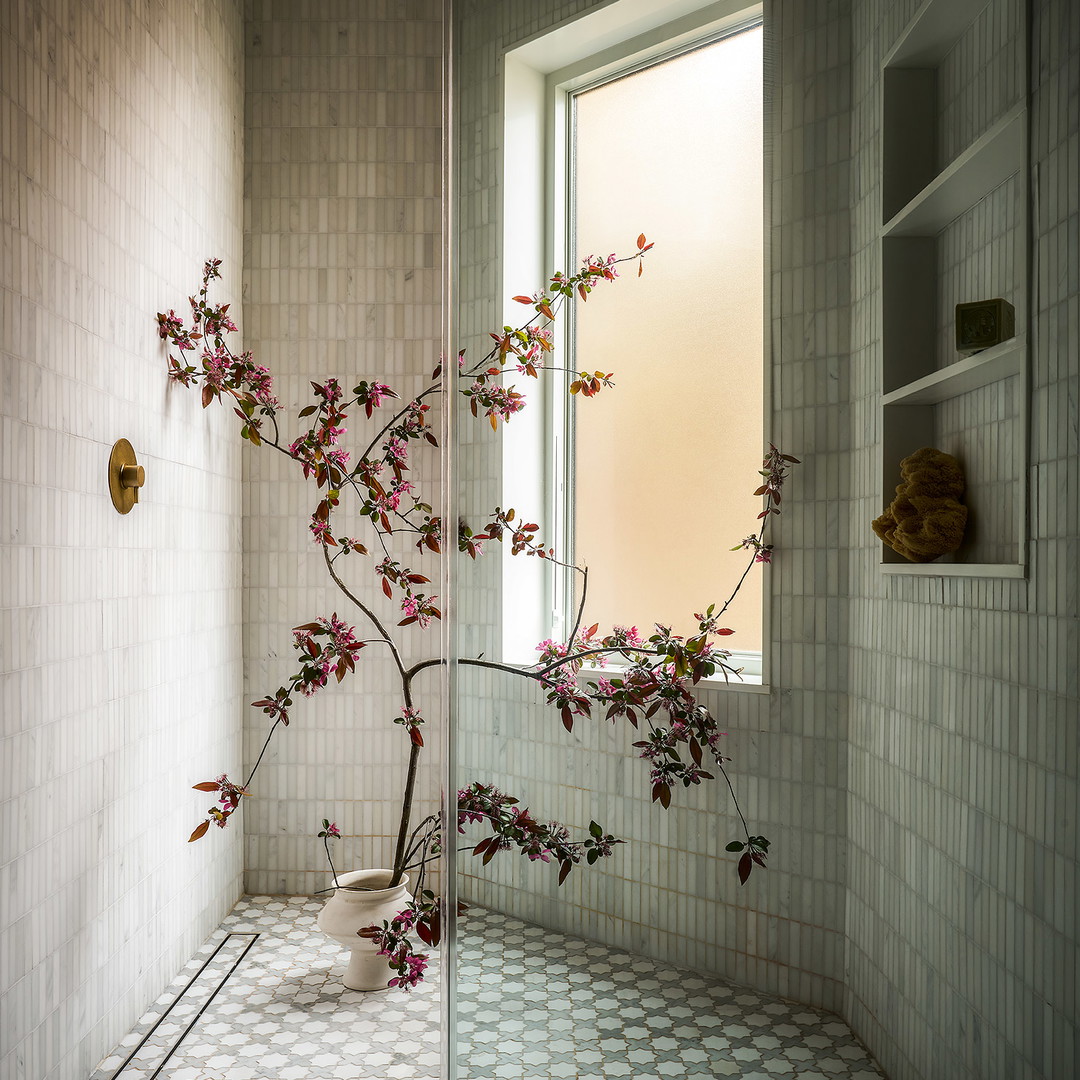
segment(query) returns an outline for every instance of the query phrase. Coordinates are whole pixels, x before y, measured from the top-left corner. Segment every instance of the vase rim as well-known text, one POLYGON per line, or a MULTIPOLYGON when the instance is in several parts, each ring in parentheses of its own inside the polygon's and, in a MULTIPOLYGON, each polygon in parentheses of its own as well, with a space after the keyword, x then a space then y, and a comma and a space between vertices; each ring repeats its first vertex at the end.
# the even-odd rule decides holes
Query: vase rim
POLYGON ((391 888, 386 885, 392 877, 392 869, 372 868, 337 874, 334 879, 335 893, 341 892, 346 896, 374 898, 384 894, 394 894, 405 890, 409 881, 408 875, 403 875, 398 883, 391 888), (347 887, 357 885, 369 886, 361 890, 354 890, 347 887))

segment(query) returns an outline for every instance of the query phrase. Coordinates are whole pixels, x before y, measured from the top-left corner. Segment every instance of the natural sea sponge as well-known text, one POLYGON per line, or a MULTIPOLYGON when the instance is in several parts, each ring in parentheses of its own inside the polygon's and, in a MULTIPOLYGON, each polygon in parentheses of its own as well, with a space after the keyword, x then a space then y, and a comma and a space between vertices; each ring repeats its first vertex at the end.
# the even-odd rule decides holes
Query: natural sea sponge
POLYGON ((955 457, 930 447, 923 447, 901 462, 901 482, 896 488, 896 496, 886 511, 871 523, 874 532, 886 544, 912 562, 927 562, 956 550, 962 542, 968 510, 960 501, 965 486, 963 472, 955 457))

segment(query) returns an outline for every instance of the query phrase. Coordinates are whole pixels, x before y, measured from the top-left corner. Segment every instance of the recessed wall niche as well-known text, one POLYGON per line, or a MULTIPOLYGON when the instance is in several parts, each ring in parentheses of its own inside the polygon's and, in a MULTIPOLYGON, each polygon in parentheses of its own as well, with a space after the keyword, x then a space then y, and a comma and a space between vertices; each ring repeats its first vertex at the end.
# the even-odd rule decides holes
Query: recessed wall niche
POLYGON ((1026 573, 1028 374, 1030 262, 1028 107, 1027 99, 1029 42, 1027 0, 924 0, 882 65, 881 167, 882 503, 888 506, 899 478, 899 461, 923 445, 932 445, 958 458, 965 470, 970 524, 959 551, 928 564, 913 564, 883 545, 881 568, 884 573, 1018 577, 1026 573), (955 304, 999 297, 1005 299, 1016 311, 1016 335, 997 346, 966 356, 955 351, 955 304))

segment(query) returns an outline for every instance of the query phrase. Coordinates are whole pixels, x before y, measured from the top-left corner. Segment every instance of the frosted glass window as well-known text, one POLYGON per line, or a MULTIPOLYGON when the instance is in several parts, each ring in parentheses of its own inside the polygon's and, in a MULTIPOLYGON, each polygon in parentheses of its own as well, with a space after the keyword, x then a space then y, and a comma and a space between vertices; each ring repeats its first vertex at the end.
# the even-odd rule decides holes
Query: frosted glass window
MULTIPOLYGON (((576 559, 592 568, 585 623, 638 625, 644 632, 658 619, 685 634, 696 630, 692 613, 726 599, 747 563, 748 553, 729 549, 754 530, 762 500, 752 497, 763 452, 763 260, 762 31, 758 26, 574 96, 572 197, 577 257, 631 251, 639 231, 657 244, 647 257, 643 276, 599 286, 587 304, 578 304, 573 365, 578 370, 614 372, 616 387, 574 405, 574 544, 576 559)), ((756 568, 724 621, 737 632, 723 643, 734 650, 759 652, 762 640, 761 568, 756 568)))

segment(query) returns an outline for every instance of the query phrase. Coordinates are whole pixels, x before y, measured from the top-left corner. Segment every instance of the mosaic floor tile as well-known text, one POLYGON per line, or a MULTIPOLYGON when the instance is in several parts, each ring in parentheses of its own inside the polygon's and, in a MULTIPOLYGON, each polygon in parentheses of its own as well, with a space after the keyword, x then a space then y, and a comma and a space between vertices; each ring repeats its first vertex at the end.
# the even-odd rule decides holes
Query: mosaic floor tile
MULTIPOLYGON (((461 1080, 612 1080, 703 1080, 728 1076, 751 1080, 881 1080, 881 1073, 845 1025, 834 1016, 686 971, 660 967, 651 960, 537 928, 500 914, 473 908, 464 922, 460 952, 457 1040, 461 1080)), ((428 968, 432 977, 410 994, 352 992, 341 986, 345 952, 314 927, 322 900, 307 898, 246 897, 89 1080, 279 1080, 437 1080, 441 1074, 437 961, 428 968), (174 1006, 173 1002, 205 963, 206 975, 174 1006), (221 979, 234 965, 254 934, 260 935, 222 985, 221 979)))

